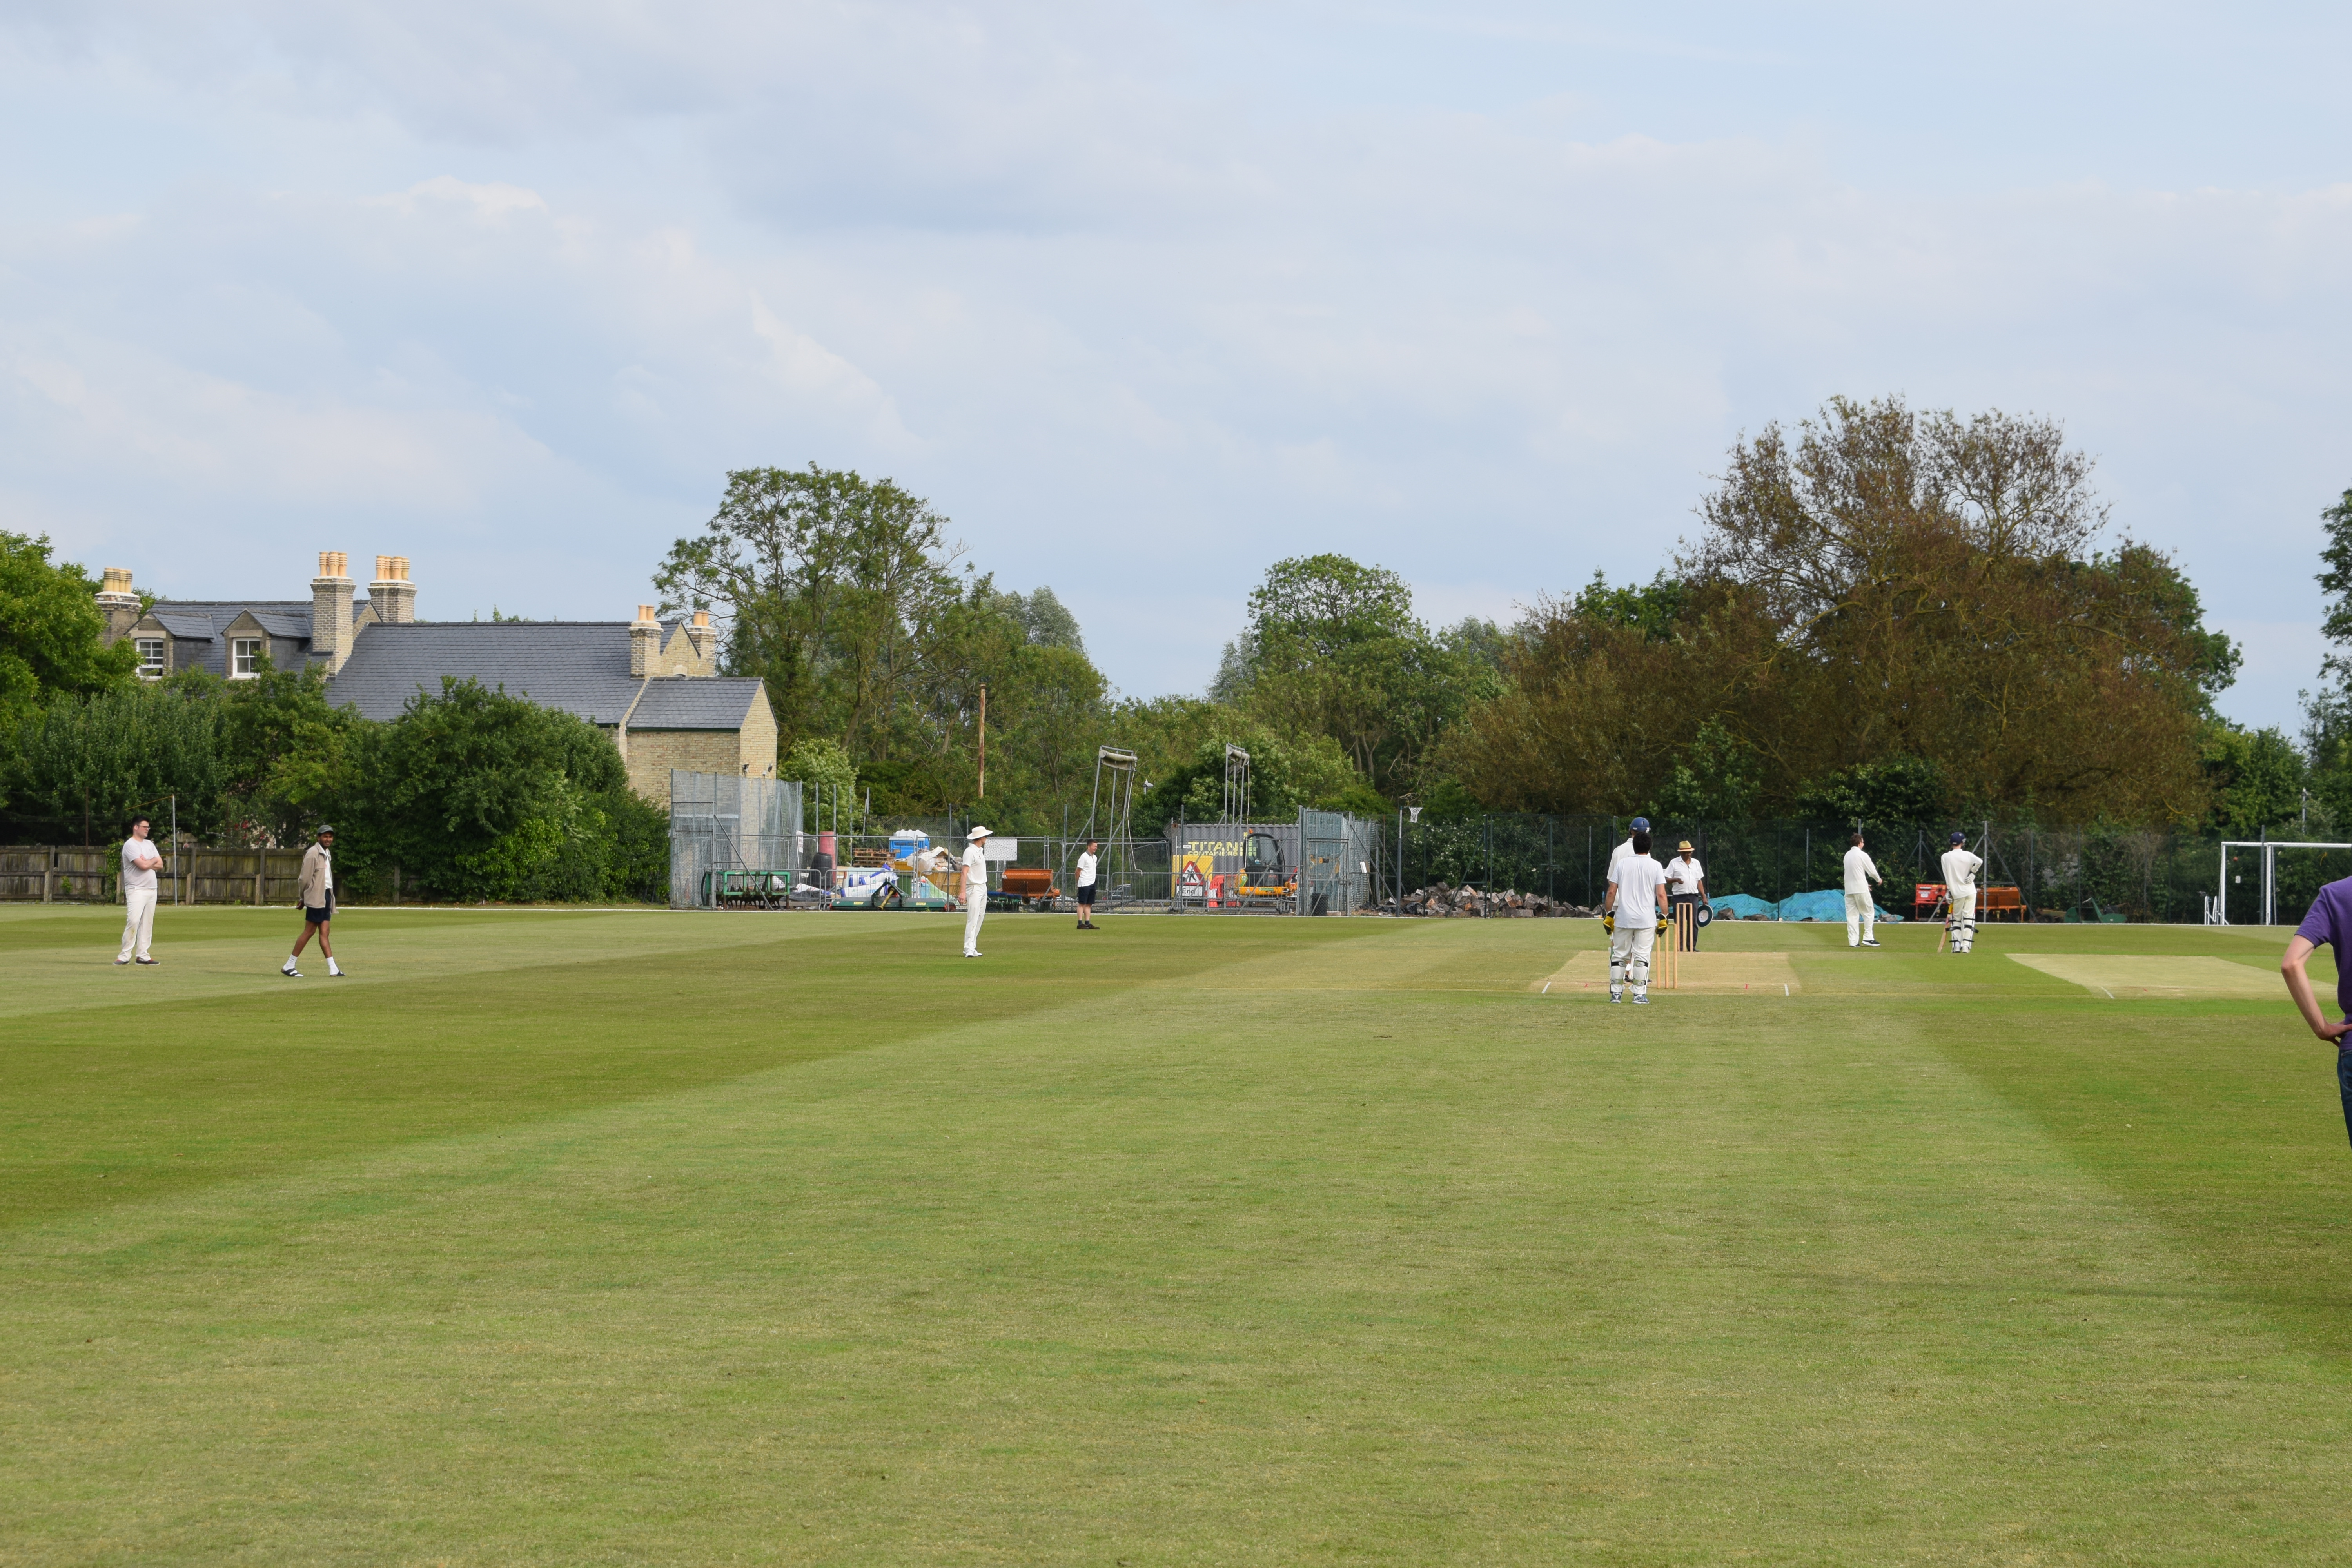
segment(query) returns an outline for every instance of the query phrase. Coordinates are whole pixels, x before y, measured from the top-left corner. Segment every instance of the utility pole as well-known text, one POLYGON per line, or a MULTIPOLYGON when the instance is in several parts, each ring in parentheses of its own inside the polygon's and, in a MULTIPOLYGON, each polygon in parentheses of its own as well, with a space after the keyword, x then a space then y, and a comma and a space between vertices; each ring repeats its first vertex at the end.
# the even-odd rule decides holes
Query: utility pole
POLYGON ((979 688, 978 758, 978 781, 977 798, 984 800, 985 791, 985 756, 987 702, 987 690, 984 684, 979 688))

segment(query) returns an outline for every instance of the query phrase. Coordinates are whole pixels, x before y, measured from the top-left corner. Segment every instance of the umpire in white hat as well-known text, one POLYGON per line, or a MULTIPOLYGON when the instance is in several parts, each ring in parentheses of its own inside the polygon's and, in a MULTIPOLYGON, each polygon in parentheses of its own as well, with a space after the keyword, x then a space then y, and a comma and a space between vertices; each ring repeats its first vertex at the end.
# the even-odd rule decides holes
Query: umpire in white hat
POLYGON ((961 858, 962 885, 961 893, 966 903, 966 921, 964 930, 963 956, 973 959, 982 956, 976 944, 986 910, 988 879, 985 847, 991 831, 987 826, 975 825, 968 833, 968 846, 961 858))

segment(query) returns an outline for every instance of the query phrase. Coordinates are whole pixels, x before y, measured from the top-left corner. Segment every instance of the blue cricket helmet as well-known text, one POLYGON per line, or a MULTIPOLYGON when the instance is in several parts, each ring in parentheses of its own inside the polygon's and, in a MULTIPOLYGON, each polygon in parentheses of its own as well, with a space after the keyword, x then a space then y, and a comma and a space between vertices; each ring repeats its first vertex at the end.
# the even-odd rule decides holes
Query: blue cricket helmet
POLYGON ((1646 816, 1636 816, 1632 820, 1631 829, 1634 831, 1648 831, 1651 826, 1646 816))

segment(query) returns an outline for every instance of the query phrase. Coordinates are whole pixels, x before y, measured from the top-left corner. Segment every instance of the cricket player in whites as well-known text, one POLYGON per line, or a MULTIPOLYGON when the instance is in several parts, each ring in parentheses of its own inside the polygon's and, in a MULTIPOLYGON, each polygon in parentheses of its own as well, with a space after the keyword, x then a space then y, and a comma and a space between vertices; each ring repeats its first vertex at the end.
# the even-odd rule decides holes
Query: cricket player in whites
POLYGON ((1852 846, 1843 858, 1843 889, 1850 947, 1862 946, 1875 948, 1881 945, 1874 938, 1874 901, 1869 884, 1884 882, 1880 873, 1864 847, 1864 837, 1859 830, 1853 835, 1852 846))
POLYGON ((967 912, 963 956, 976 958, 982 956, 976 944, 987 908, 988 880, 985 849, 990 829, 984 826, 974 826, 968 834, 968 847, 961 858, 961 886, 967 912))
POLYGON ((1650 854, 1651 837, 1646 826, 1636 829, 1631 840, 1631 852, 1612 865, 1603 906, 1614 918, 1610 938, 1610 998, 1612 1003, 1623 1002, 1623 986, 1630 976, 1634 1005, 1646 1005, 1653 948, 1659 922, 1667 910, 1665 870, 1650 854))
POLYGON ((1948 898, 1948 923, 1953 953, 1966 953, 1972 950, 1977 895, 1976 877, 1984 861, 1965 847, 1965 833, 1956 829, 1950 836, 1951 847, 1940 858, 1948 898))

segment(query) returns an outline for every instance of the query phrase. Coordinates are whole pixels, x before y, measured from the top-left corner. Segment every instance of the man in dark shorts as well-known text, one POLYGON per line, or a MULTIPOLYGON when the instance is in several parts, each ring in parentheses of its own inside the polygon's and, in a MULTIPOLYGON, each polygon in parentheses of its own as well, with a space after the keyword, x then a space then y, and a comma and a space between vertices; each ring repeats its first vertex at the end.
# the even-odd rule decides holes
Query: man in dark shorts
POLYGON ((334 900, 331 858, 334 829, 323 824, 317 829, 315 844, 306 852, 300 869, 299 896, 304 909, 305 925, 280 973, 290 978, 302 978, 296 962, 315 931, 331 977, 343 976, 331 952, 330 932, 334 900))
POLYGON ((1078 906, 1077 928, 1084 930, 1097 929, 1092 921, 1098 867, 1098 841, 1089 840, 1076 863, 1076 899, 1078 906))
POLYGON ((2352 956, 2347 956, 2347 942, 2352 941, 2352 878, 2325 885, 2284 952, 2281 967, 2290 994, 2316 1038, 2337 1046, 2337 1075, 2348 1136, 2352 1138, 2352 1048, 2347 1048, 2347 1033, 2352 1033, 2352 956), (2321 944, 2332 945, 2338 971, 2337 1010, 2345 1021, 2330 1023, 2316 999, 2306 967, 2311 953, 2321 944))

